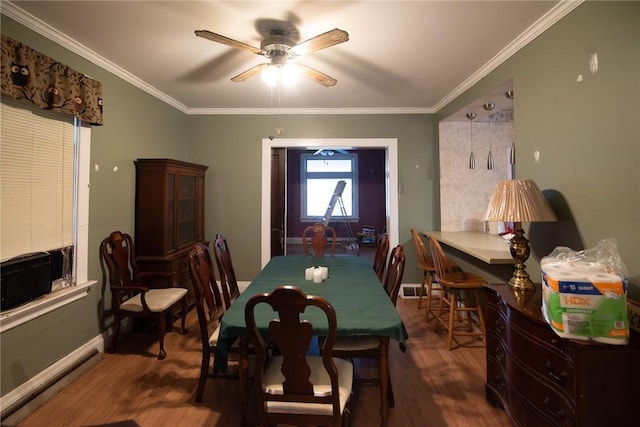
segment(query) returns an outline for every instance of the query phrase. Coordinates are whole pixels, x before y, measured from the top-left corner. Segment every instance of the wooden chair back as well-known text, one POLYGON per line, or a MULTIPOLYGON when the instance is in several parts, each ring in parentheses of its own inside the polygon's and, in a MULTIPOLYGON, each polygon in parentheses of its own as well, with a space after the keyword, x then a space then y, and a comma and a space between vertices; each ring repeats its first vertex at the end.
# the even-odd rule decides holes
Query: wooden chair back
POLYGON ((424 271, 435 272, 435 266, 432 258, 420 234, 416 229, 412 228, 411 232, 416 251, 418 268, 424 271))
POLYGON ((373 268, 377 275, 379 280, 382 282, 384 274, 387 259, 389 252, 389 238, 387 233, 381 233, 376 240, 376 250, 374 255, 373 268))
POLYGON ((240 295, 239 288, 228 244, 225 236, 221 233, 217 233, 214 243, 214 252, 220 278, 221 285, 226 308, 228 309, 233 301, 240 295))
POLYGON ((405 267, 406 259, 402 245, 398 245, 391 250, 383 282, 384 288, 395 307, 400 289, 405 267))
POLYGON ((437 239, 429 235, 428 240, 432 258, 434 263, 435 271, 436 274, 440 283, 445 284, 448 282, 448 277, 452 271, 452 264, 448 260, 445 253, 437 239))
POLYGON ((326 226, 321 223, 316 223, 305 228, 302 235, 303 246, 305 255, 310 255, 313 250, 313 255, 322 256, 325 254, 327 246, 329 245, 330 251, 330 255, 335 255, 335 249, 337 238, 336 232, 334 228, 330 226, 326 226), (327 232, 330 233, 331 241, 328 241, 327 232))
POLYGON ((189 268, 192 279, 196 310, 202 346, 202 356, 200 374, 196 394, 196 402, 202 402, 207 378, 215 377, 214 373, 210 371, 210 362, 217 346, 217 336, 220 320, 225 311, 225 306, 217 285, 212 258, 208 245, 198 242, 194 246, 189 253, 189 268))
POLYGON ((186 298, 187 290, 183 288, 177 288, 173 286, 174 273, 164 272, 140 272, 136 262, 134 242, 130 235, 119 231, 115 231, 102 241, 100 246, 101 266, 106 264, 109 274, 109 280, 114 318, 114 331, 110 351, 115 352, 117 346, 121 320, 127 316, 155 316, 158 325, 159 349, 158 359, 166 358, 163 341, 166 330, 166 321, 167 313, 179 302, 182 306, 181 315, 182 325, 181 332, 186 334, 185 319, 188 308, 186 298), (149 280, 154 277, 163 278, 165 282, 161 287, 157 286, 158 282, 143 283, 143 277, 149 280))
POLYGON ((325 425, 338 425, 335 420, 341 420, 338 371, 332 357, 332 351, 336 336, 337 326, 336 314, 330 303, 322 297, 307 295, 295 286, 279 286, 272 293, 257 294, 250 298, 245 307, 245 318, 250 338, 254 344, 256 353, 255 384, 261 425, 274 425, 280 423, 304 425, 314 424, 325 425), (310 381, 311 368, 307 359, 307 354, 312 338, 316 335, 312 324, 299 318, 308 307, 316 307, 324 312, 327 320, 328 330, 321 346, 322 364, 330 379, 330 391, 319 394, 314 391, 314 384, 310 381), (316 415, 294 414, 276 414, 268 412, 269 402, 294 402, 304 404, 315 404, 332 405, 331 417, 323 420, 316 415), (267 350, 271 342, 278 349, 282 358, 281 370, 282 384, 263 384, 263 374, 268 355, 267 350), (270 321, 266 338, 256 325, 255 310, 259 304, 268 304, 278 317, 270 321))
MULTIPOLYGON (((101 242, 101 255, 108 268, 110 286, 115 289, 126 287, 134 287, 141 284, 139 271, 135 257, 135 247, 132 239, 130 235, 119 231, 114 231, 106 238, 101 242)), ((121 289, 111 297, 115 297, 119 300, 112 303, 118 303, 123 299, 141 290, 131 289, 121 289)))
POLYGON ((209 338, 219 324, 219 320, 225 311, 225 305, 220 293, 216 280, 213 263, 209 247, 205 243, 197 242, 189 254, 189 267, 192 280, 194 293, 196 310, 200 328, 203 346, 208 347, 209 338))

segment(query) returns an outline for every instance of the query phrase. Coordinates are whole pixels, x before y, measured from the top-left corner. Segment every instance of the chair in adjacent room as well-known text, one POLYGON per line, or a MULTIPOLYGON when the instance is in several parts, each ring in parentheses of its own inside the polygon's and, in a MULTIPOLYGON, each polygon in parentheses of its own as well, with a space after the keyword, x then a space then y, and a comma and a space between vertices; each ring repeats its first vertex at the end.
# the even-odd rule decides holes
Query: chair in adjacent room
POLYGON ((200 332, 200 337, 202 344, 202 355, 200 372, 195 401, 201 403, 207 378, 223 377, 228 378, 239 378, 239 373, 231 374, 217 374, 210 370, 211 359, 215 352, 218 341, 220 319, 225 311, 225 305, 219 291, 215 276, 213 263, 209 248, 205 243, 197 242, 189 254, 189 267, 193 285, 196 310, 200 332))
POLYGON ((331 256, 335 255, 335 249, 337 238, 335 229, 330 226, 326 226, 321 223, 316 223, 305 228, 302 235, 302 241, 305 255, 324 256, 327 246, 329 246, 329 252, 331 256), (331 241, 328 240, 327 233, 330 233, 331 241))
POLYGON ((114 331, 110 351, 115 353, 119 337, 121 321, 126 317, 133 316, 145 316, 155 318, 157 325, 159 348, 158 359, 162 360, 167 356, 164 348, 164 337, 166 330, 167 317, 171 318, 172 309, 176 306, 181 305, 181 333, 186 334, 185 320, 188 309, 187 298, 187 289, 179 287, 173 287, 173 280, 176 274, 163 272, 141 272, 136 263, 134 243, 130 235, 119 231, 115 231, 102 241, 100 248, 102 267, 105 262, 108 270, 114 317, 114 331), (148 280, 154 277, 160 277, 166 282, 166 286, 162 288, 153 288, 148 280))
POLYGON ((217 233, 216 238, 213 245, 216 262, 218 269, 226 309, 236 300, 240 293, 235 272, 233 265, 228 243, 225 236, 221 233, 217 233))
POLYGON ((376 250, 374 254, 373 268, 377 275, 379 280, 382 282, 384 274, 387 258, 389 251, 389 239, 387 233, 381 233, 376 240, 376 250))
POLYGON ((448 334, 448 349, 453 349, 454 336, 465 336, 481 338, 485 337, 485 327, 482 308, 478 292, 487 281, 480 276, 472 273, 460 271, 454 271, 448 261, 444 251, 437 239, 430 235, 428 239, 439 283, 443 289, 444 293, 439 303, 436 315, 435 331, 437 331, 440 325, 444 326, 448 334), (474 314, 477 318, 477 329, 475 325, 474 314))
MULTIPOLYGON (((425 300, 426 311, 425 316, 426 321, 428 322, 436 317, 435 314, 442 293, 435 294, 433 287, 434 278, 436 271, 432 256, 430 255, 421 235, 416 229, 412 228, 411 231, 413 241, 416 249, 417 261, 417 268, 422 272, 422 276, 418 299, 418 310, 422 307, 423 300, 425 300)), ((459 267, 454 263, 448 260, 452 271, 461 271, 459 267)))
POLYGON ((255 387, 259 425, 266 426, 281 424, 288 424, 301 426, 322 425, 341 426, 347 412, 345 408, 352 393, 353 367, 351 362, 333 357, 332 350, 337 331, 336 313, 330 303, 321 297, 304 294, 299 288, 292 286, 280 286, 270 293, 258 294, 251 297, 245 306, 245 317, 250 339, 254 342, 256 352, 255 387), (307 351, 315 333, 312 323, 300 319, 300 315, 309 307, 322 310, 326 318, 328 330, 321 346, 321 355, 308 355, 307 351), (270 306, 275 318, 269 322, 268 331, 260 331, 256 325, 255 312, 265 305, 270 306), (270 356, 268 349, 271 342, 279 351, 279 355, 270 356))
MULTIPOLYGON (((387 392, 388 406, 393 407, 395 403, 392 386, 388 370, 388 366, 383 366, 380 362, 380 358, 383 352, 388 352, 389 341, 389 337, 365 336, 353 336, 351 337, 341 336, 336 338, 336 342, 333 348, 333 356, 347 359, 360 358, 375 359, 378 363, 378 377, 372 381, 377 383, 382 387, 387 387, 387 392)), ((383 283, 384 288, 394 306, 396 305, 403 276, 405 265, 405 257, 403 245, 398 245, 391 250, 385 272, 383 283)), ((371 380, 362 380, 362 382, 371 382, 371 380)))

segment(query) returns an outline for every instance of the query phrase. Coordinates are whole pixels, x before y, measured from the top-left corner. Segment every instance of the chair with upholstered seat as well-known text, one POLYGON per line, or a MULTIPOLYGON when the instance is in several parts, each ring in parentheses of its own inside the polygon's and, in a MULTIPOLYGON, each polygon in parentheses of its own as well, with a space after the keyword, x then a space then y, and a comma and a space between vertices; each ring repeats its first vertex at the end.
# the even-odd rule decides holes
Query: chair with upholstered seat
POLYGON ((171 312, 175 306, 181 305, 181 333, 186 334, 185 320, 188 309, 186 297, 188 292, 186 288, 173 287, 173 280, 176 274, 163 272, 141 272, 138 267, 135 256, 135 248, 131 235, 115 231, 101 242, 100 250, 101 256, 101 265, 106 264, 108 270, 114 320, 113 326, 114 330, 110 351, 115 352, 117 347, 120 331, 121 322, 125 317, 134 316, 143 316, 155 318, 157 325, 159 348, 158 359, 162 360, 167 356, 164 348, 164 337, 166 330, 167 317, 171 317, 171 312), (150 281, 154 277, 165 283, 164 288, 156 288, 158 280, 150 281))
POLYGON ((240 293, 235 272, 233 265, 228 243, 226 237, 221 233, 217 233, 216 238, 213 244, 215 258, 220 278, 221 286, 226 308, 228 309, 231 303, 236 300, 240 293))
MULTIPOLYGON (((333 355, 337 357, 350 359, 355 358, 364 358, 377 360, 378 364, 378 377, 373 381, 378 383, 382 390, 381 396, 387 390, 388 407, 393 407, 395 402, 393 392, 390 376, 388 372, 388 366, 383 366, 380 362, 381 355, 388 352, 389 341, 389 337, 365 336, 338 336, 333 348, 333 355)), ((383 286, 394 306, 396 305, 405 267, 405 257, 404 250, 402 245, 398 245, 391 250, 388 261, 383 281, 383 286)))
MULTIPOLYGON (((413 241, 416 249, 417 261, 417 268, 422 272, 422 276, 418 300, 418 309, 421 308, 423 300, 426 299, 425 303, 426 309, 425 318, 427 322, 435 318, 435 312, 437 309, 441 295, 441 291, 436 295, 433 288, 434 277, 436 270, 432 257, 429 253, 420 233, 412 227, 411 232, 413 241)), ((448 260, 451 271, 461 271, 460 267, 448 260)))
POLYGON ((382 282, 384 274, 387 258, 389 251, 389 241, 388 234, 382 233, 376 238, 376 250, 374 254, 373 268, 377 275, 379 280, 382 282))
POLYGON ((478 292, 487 281, 483 278, 475 274, 462 271, 453 271, 444 251, 437 239, 429 234, 428 239, 439 283, 444 290, 444 294, 439 303, 436 318, 435 328, 436 332, 441 324, 448 332, 448 344, 449 350, 453 349, 453 341, 455 336, 485 337, 485 327, 482 308, 478 292), (477 329, 475 326, 474 313, 477 318, 477 329))
POLYGON ((353 366, 351 362, 333 357, 332 350, 337 331, 336 313, 330 303, 321 297, 304 294, 299 288, 292 286, 279 286, 272 292, 251 296, 245 307, 245 318, 250 338, 254 344, 256 352, 255 385, 259 426, 269 426, 279 424, 289 424, 301 426, 322 425, 341 426, 346 412, 345 408, 352 392, 353 366), (319 308, 325 314, 328 327, 326 338, 322 343, 320 356, 307 354, 312 339, 316 334, 311 323, 299 318, 310 307, 316 312, 319 308), (260 331, 255 324, 256 311, 260 310, 269 305, 273 312, 266 310, 274 319, 269 322, 268 331, 260 331), (280 351, 278 356, 270 356, 268 350, 270 342, 280 351))
POLYGON ((337 238, 335 229, 330 226, 326 226, 321 223, 316 223, 305 228, 302 235, 302 241, 305 255, 324 256, 327 247, 329 244, 329 252, 331 256, 335 255, 335 249, 337 238), (328 240, 327 233, 330 233, 331 241, 328 240))
MULTIPOLYGON (((205 243, 197 242, 189 254, 189 265, 193 286, 196 310, 200 332, 200 337, 202 344, 202 355, 199 379, 196 395, 196 402, 201 402, 207 378, 239 378, 240 371, 229 374, 214 373, 210 368, 210 364, 212 357, 215 353, 218 342, 220 319, 225 311, 225 305, 218 288, 216 281, 213 263, 209 248, 205 243)), ((239 350, 232 353, 239 354, 239 350)), ((230 351, 236 348, 232 347, 230 351)))

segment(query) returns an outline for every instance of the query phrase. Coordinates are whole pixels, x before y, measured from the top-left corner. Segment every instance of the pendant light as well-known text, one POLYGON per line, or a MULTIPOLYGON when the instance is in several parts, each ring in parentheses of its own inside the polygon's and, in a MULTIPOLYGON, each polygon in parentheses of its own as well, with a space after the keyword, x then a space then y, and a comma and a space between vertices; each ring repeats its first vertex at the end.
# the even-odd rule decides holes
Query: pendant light
MULTIPOLYGON (((509 155, 509 164, 514 165, 516 160, 515 153, 515 143, 513 140, 509 155)), ((504 93, 504 94, 506 98, 512 101, 513 101, 514 97, 514 92, 513 90, 509 90, 504 93)))
MULTIPOLYGON (((487 161, 487 170, 494 170, 494 159, 492 153, 492 147, 491 122, 491 114, 488 115, 489 131, 489 151, 487 161)), ((483 108, 488 112, 492 111, 495 107, 495 103, 488 103, 483 104, 483 108)))
POLYGON ((471 152, 470 150, 469 165, 469 169, 475 169, 475 159, 473 151, 473 131, 472 126, 473 120, 477 117, 476 113, 468 113, 467 112, 466 117, 470 122, 470 146, 471 152))

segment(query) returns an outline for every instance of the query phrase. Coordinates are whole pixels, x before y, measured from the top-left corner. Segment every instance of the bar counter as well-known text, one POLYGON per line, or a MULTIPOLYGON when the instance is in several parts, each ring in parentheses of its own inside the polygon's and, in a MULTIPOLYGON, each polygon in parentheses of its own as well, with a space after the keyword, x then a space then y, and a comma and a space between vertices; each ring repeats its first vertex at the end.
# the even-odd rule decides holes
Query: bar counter
POLYGON ((513 264, 514 262, 510 252, 510 242, 498 235, 478 232, 452 231, 422 231, 422 235, 431 235, 444 244, 463 252, 488 264, 513 264))

